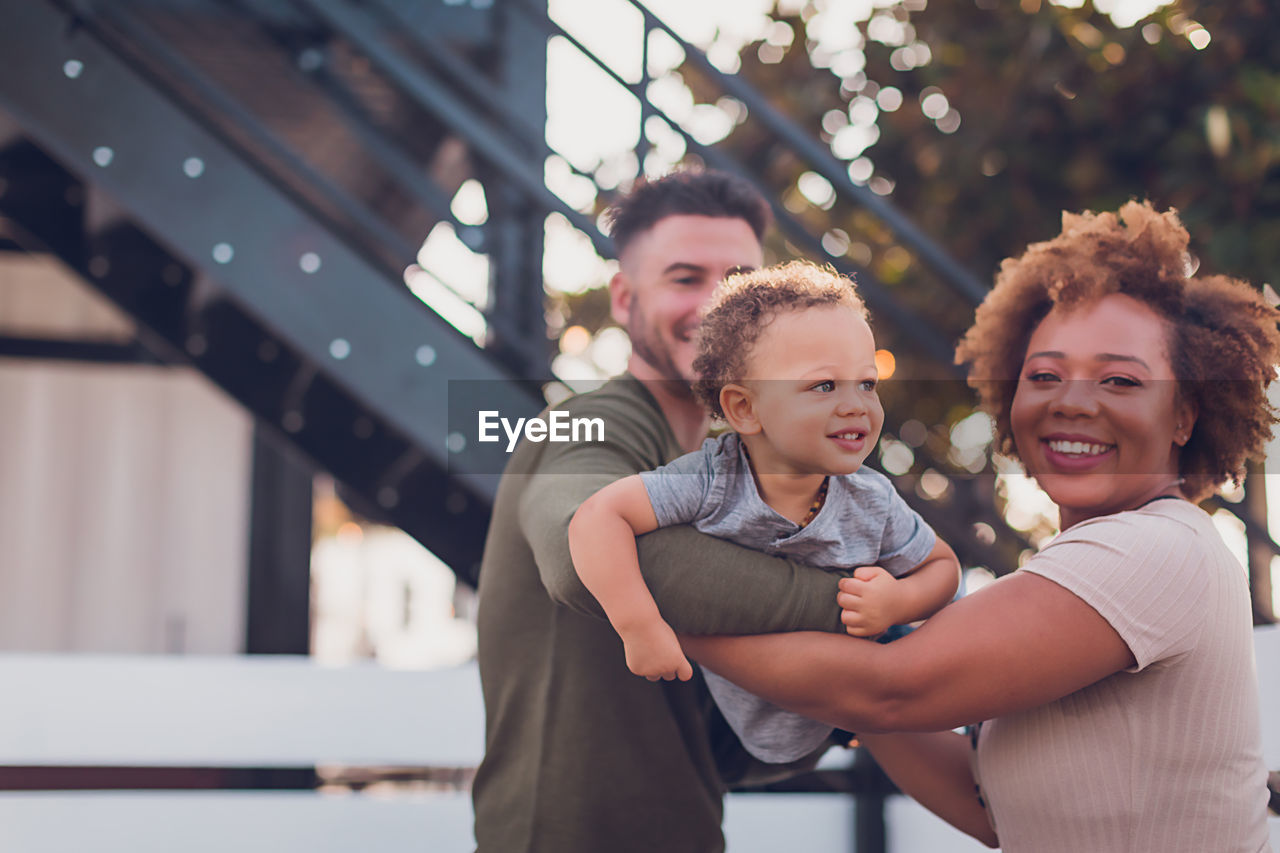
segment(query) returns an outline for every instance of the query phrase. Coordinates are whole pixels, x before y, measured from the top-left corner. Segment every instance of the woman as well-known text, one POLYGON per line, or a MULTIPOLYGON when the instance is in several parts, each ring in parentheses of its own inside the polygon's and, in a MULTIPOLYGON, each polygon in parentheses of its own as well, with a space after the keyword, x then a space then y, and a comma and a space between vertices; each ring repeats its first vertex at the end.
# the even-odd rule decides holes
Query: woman
MULTIPOLYGON (((1264 851, 1269 849, 1247 577, 1195 502, 1240 471, 1245 458, 1260 451, 1276 419, 1264 396, 1280 351, 1277 316, 1249 286, 1225 278, 1187 278, 1187 235, 1173 212, 1157 213, 1147 204, 1129 203, 1118 214, 1064 215, 1062 235, 1006 262, 957 354, 995 419, 1002 450, 1017 457, 1059 507, 1063 532, 1022 569, 945 608, 912 635, 886 646, 825 634, 685 638, 685 649, 709 668, 778 704, 859 734, 898 786, 953 825, 1006 852, 1264 851), (985 721, 970 738, 947 730, 985 721)), ((847 579, 839 596, 842 606, 852 603, 847 579)))

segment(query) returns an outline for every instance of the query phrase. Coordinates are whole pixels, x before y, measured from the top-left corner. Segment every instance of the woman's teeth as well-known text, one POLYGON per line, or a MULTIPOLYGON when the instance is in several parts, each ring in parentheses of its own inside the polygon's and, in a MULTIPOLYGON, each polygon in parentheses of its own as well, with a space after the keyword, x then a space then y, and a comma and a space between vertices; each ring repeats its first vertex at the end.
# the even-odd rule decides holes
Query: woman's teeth
POLYGON ((1055 452, 1072 455, 1099 455, 1110 449, 1112 445, 1107 445, 1076 441, 1053 440, 1048 442, 1049 448, 1055 452))

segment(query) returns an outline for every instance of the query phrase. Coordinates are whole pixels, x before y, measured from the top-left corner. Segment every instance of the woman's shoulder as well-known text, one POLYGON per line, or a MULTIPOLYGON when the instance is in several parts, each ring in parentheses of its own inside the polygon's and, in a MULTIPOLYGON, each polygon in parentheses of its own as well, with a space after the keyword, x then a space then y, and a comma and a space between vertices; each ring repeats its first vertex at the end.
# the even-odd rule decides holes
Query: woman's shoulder
POLYGON ((1073 542, 1086 542, 1131 541, 1135 538, 1144 538, 1173 547, 1183 547, 1204 544, 1206 532, 1213 535, 1211 541, 1219 539, 1208 514, 1191 502, 1177 498, 1155 500, 1136 508, 1093 518, 1080 522, 1059 534, 1046 547, 1073 542))
POLYGON ((1048 577, 1075 591, 1092 588, 1109 596, 1124 597, 1135 593, 1153 597, 1158 588, 1207 591, 1211 584, 1237 574, 1237 562, 1208 515, 1196 505, 1180 499, 1156 501, 1134 509, 1089 519, 1074 525, 1046 544, 1023 569, 1048 577))
POLYGON ((1053 578, 1076 577, 1105 587, 1156 572, 1169 579, 1185 575, 1202 574, 1203 567, 1230 557, 1228 549, 1205 512, 1187 501, 1173 499, 1156 501, 1140 507, 1082 521, 1064 531, 1047 543, 1024 568, 1053 578))
POLYGON ((1181 500, 1161 500, 1141 507, 1087 520, 1071 527, 1047 545, 1020 570, 1045 577, 1072 592, 1096 610, 1126 642, 1138 663, 1134 671, 1193 647, 1209 611, 1204 602, 1220 598, 1213 591, 1225 589, 1243 578, 1238 565, 1206 514, 1195 505, 1181 500))

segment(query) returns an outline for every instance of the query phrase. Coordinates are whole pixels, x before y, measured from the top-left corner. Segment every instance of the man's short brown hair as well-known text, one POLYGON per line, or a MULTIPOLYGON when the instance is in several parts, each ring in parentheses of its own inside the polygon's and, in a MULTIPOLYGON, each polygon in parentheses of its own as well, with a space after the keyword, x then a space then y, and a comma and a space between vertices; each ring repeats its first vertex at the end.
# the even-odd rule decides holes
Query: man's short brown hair
POLYGON ((629 193, 606 212, 605 217, 618 257, 640 235, 650 230, 661 220, 674 215, 696 215, 744 220, 750 226, 758 241, 762 241, 772 217, 769 205, 756 189, 746 180, 727 173, 711 170, 702 171, 686 169, 673 172, 657 180, 638 182, 629 193))

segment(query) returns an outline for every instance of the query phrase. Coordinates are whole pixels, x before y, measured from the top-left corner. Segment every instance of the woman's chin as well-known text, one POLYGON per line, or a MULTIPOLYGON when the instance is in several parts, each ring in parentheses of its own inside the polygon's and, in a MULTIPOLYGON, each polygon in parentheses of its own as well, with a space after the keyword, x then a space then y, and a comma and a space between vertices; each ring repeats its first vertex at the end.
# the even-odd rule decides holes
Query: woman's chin
POLYGON ((1064 528, 1081 520, 1137 508, 1154 495, 1161 493, 1167 485, 1168 477, 1149 475, 1125 475, 1112 472, 1088 474, 1038 474, 1035 481, 1059 509, 1064 528))

